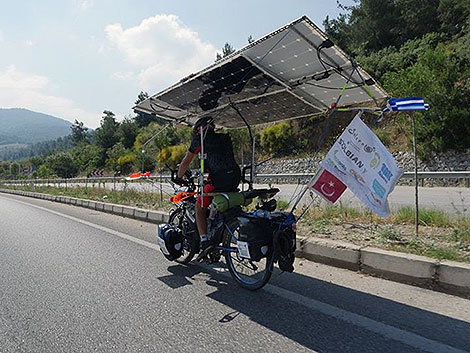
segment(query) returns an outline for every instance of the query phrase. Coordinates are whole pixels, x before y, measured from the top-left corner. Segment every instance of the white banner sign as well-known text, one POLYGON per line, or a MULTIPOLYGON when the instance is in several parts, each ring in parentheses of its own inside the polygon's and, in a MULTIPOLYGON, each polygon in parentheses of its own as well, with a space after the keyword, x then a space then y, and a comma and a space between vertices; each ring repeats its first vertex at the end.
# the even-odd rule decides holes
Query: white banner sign
POLYGON ((377 137, 362 121, 357 114, 356 116, 335 143, 320 165, 334 175, 339 179, 367 206, 381 217, 387 217, 390 213, 387 197, 393 189, 396 183, 403 173, 397 166, 393 157, 377 137))

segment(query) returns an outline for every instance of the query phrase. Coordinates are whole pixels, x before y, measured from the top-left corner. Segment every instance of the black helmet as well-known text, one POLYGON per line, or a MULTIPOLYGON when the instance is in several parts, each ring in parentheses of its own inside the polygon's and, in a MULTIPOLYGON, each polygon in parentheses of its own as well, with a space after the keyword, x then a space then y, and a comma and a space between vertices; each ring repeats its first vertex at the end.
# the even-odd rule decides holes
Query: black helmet
POLYGON ((157 237, 157 242, 163 254, 168 260, 172 261, 178 258, 182 255, 183 251, 183 239, 182 234, 180 230, 174 226, 167 224, 161 224, 158 226, 157 237))
POLYGON ((193 130, 193 134, 196 135, 199 133, 200 129, 200 128, 204 128, 207 126, 211 128, 213 130, 215 126, 214 124, 214 120, 213 118, 209 116, 207 116, 200 118, 194 125, 193 130))

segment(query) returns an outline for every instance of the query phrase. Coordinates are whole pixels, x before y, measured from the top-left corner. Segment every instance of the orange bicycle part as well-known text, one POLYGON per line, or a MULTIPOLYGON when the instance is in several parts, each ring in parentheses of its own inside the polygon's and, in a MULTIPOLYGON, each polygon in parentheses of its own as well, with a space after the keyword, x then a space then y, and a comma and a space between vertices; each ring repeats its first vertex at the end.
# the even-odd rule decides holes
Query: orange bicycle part
POLYGON ((170 197, 169 201, 175 204, 176 204, 189 198, 197 194, 196 192, 180 192, 175 195, 171 197, 170 197))

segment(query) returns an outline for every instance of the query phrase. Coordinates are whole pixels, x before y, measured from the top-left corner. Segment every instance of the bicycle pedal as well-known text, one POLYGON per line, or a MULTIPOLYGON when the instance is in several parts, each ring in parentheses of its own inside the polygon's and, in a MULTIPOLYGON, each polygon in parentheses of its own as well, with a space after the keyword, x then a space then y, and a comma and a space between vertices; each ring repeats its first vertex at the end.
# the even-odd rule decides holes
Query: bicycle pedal
POLYGON ((202 262, 202 261, 209 256, 207 256, 214 248, 214 246, 212 245, 210 245, 200 253, 196 259, 197 262, 202 262))

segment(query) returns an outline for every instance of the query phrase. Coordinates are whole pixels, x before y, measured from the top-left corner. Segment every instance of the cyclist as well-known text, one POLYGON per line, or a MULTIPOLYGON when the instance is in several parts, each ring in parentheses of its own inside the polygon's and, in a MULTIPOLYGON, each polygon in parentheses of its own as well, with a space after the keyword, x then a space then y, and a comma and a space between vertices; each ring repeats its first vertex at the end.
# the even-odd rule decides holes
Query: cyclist
MULTIPOLYGON (((185 156, 180 164, 177 175, 180 180, 183 177, 193 159, 201 152, 201 134, 202 134, 204 146, 204 153, 206 156, 206 163, 209 174, 208 180, 203 189, 204 194, 213 192, 226 191, 237 191, 241 178, 241 172, 239 167, 235 160, 233 150, 231 138, 228 134, 218 133, 214 131, 215 126, 212 118, 208 116, 198 119, 193 128, 191 144, 185 156)), ((196 222, 201 242, 201 253, 198 259, 202 258, 209 252, 213 245, 207 235, 207 221, 206 219, 207 209, 213 197, 205 196, 201 199, 200 195, 197 200, 195 209, 196 213, 196 222)))

